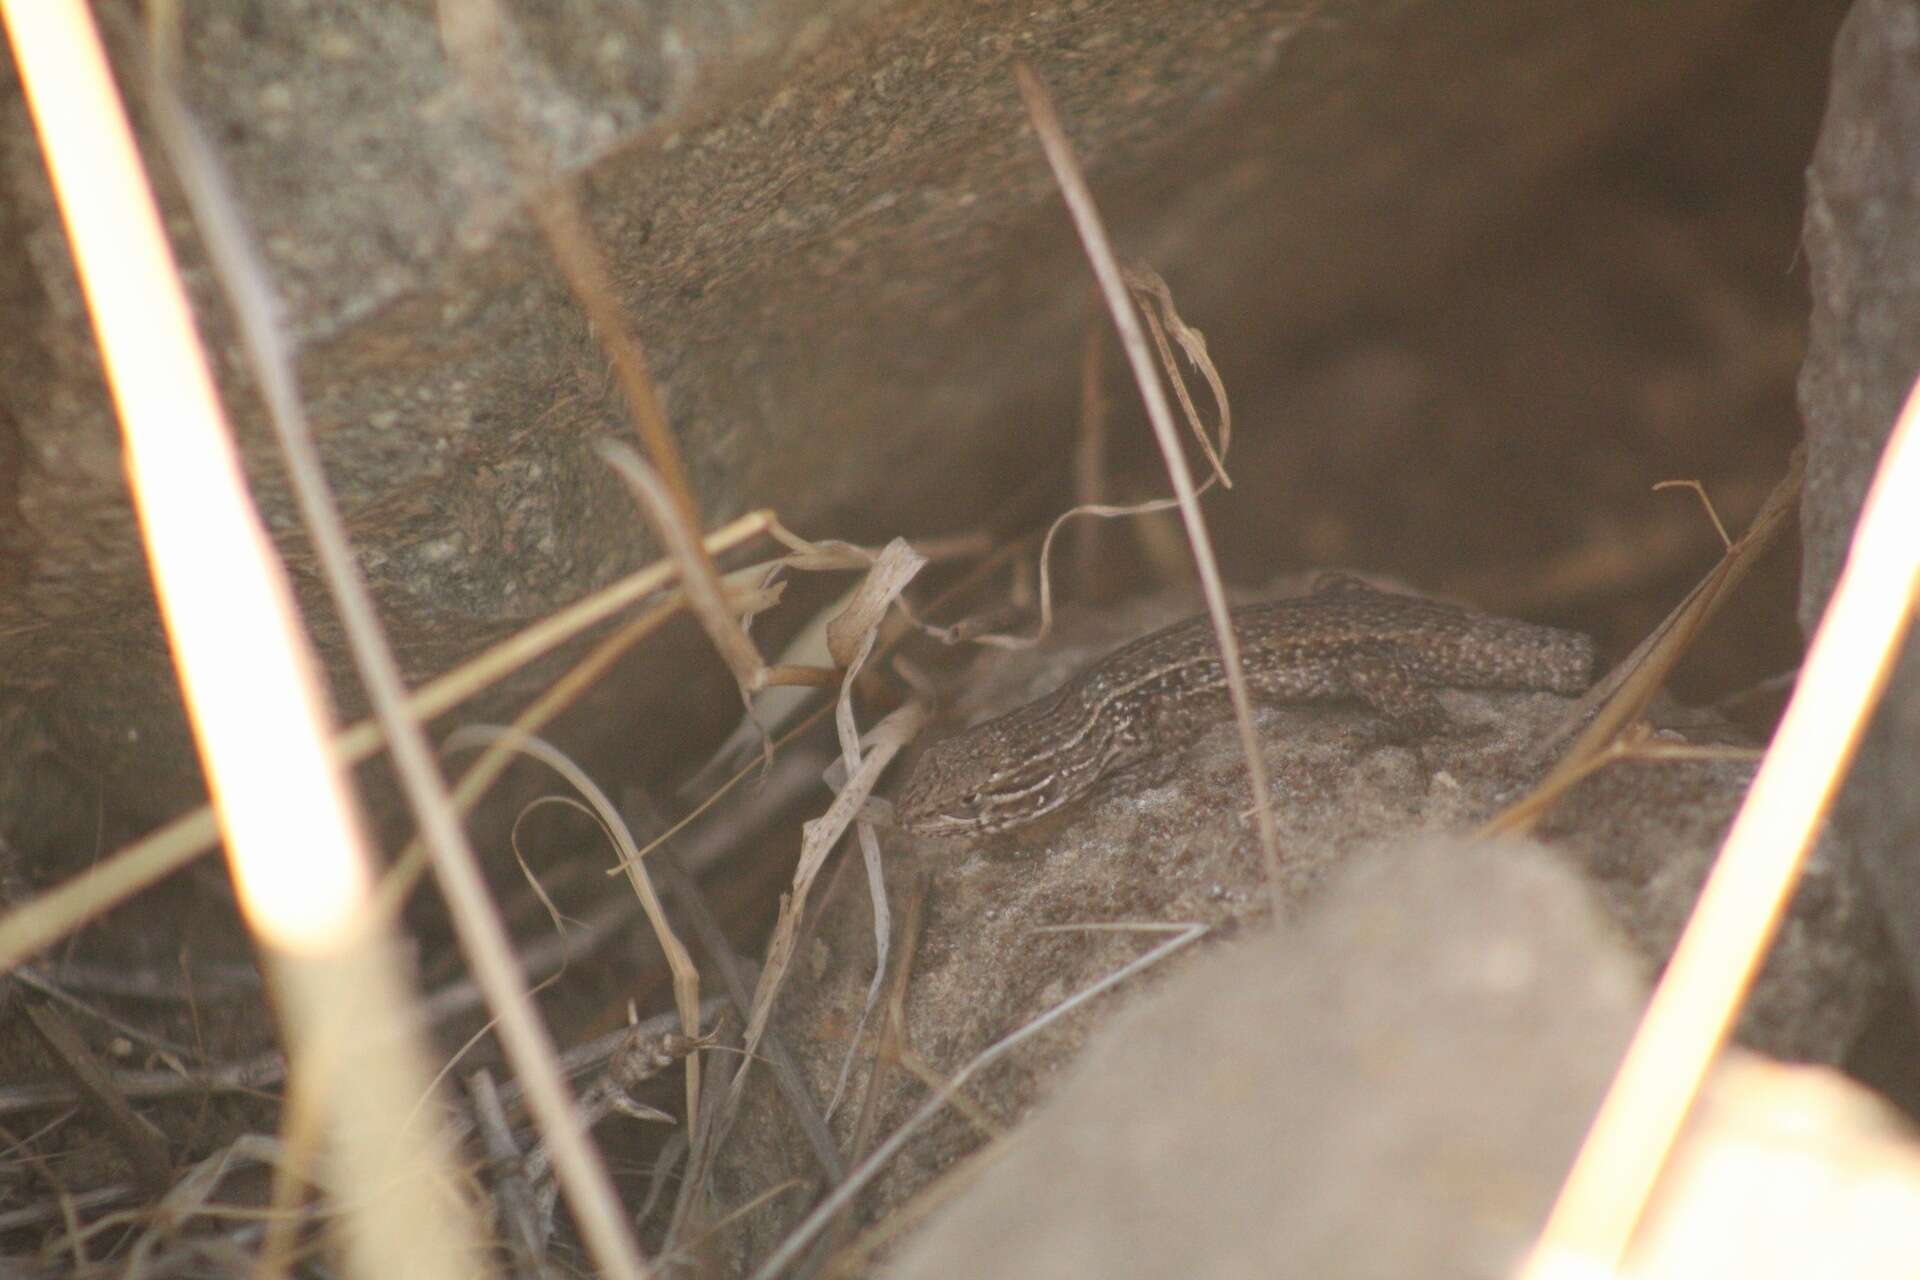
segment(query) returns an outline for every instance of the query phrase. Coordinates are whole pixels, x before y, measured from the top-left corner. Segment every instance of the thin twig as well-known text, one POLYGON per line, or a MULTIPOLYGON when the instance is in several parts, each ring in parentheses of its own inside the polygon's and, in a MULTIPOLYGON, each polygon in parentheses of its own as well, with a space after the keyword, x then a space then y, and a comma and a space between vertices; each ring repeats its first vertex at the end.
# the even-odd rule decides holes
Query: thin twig
POLYGON ((115 1087, 107 1070, 60 1013, 41 1001, 28 1001, 25 1008, 28 1019, 58 1063, 100 1117, 104 1118, 140 1182, 151 1194, 160 1195, 173 1180, 173 1169, 166 1138, 152 1122, 132 1109, 125 1094, 115 1087))
POLYGON ((1173 418, 1148 344, 1090 192, 1044 86, 1030 66, 1023 62, 1016 64, 1015 75, 1035 129, 1087 253, 1130 362, 1174 488, 1216 634, 1248 774, 1275 919, 1283 912, 1284 898, 1277 826, 1272 812, 1267 770, 1254 724, 1252 706, 1218 568, 1173 418))
POLYGON ((146 1046, 175 1059, 182 1059, 193 1056, 194 1051, 186 1046, 152 1033, 74 996, 62 984, 51 981, 31 966, 25 966, 11 975, 23 985, 98 1022, 131 1041, 146 1046))
MULTIPOLYGON (((739 960, 697 881, 682 862, 678 849, 669 844, 660 854, 662 878, 721 977, 722 983, 743 1020, 751 1008, 752 988, 739 960)), ((812 1093, 793 1056, 776 1030, 769 1029, 762 1047, 779 1088, 829 1182, 836 1184, 845 1177, 845 1166, 812 1093)), ((644 805, 650 818, 651 807, 642 795, 629 801, 629 808, 644 805)))
POLYGON ((1625 659, 1577 701, 1565 721, 1542 748, 1547 752, 1585 723, 1553 768, 1528 794, 1488 821, 1476 835, 1480 838, 1524 830, 1575 781, 1589 771, 1588 762, 1642 715, 1696 636, 1786 527, 1797 505, 1804 476, 1805 453, 1803 448, 1795 450, 1787 469, 1740 539, 1731 544, 1721 559, 1625 659))
MULTIPOLYGON (((640 860, 631 834, 615 806, 598 785, 566 755, 541 738, 514 729, 485 725, 466 725, 448 738, 447 749, 458 751, 475 744, 507 743, 513 750, 539 761, 558 773, 584 797, 618 851, 620 860, 669 966, 677 1009, 681 1016, 683 1033, 691 1039, 701 1035, 698 968, 678 937, 655 890, 646 865, 640 860)), ((687 1115, 690 1123, 699 1114, 699 1066, 695 1059, 687 1067, 687 1115)), ((554 1143, 556 1163, 564 1150, 554 1143)))
POLYGON ((753 1274, 752 1280, 773 1280, 845 1205, 863 1190, 879 1171, 967 1082, 1033 1036, 1071 1012, 1206 935, 1206 925, 1185 926, 1174 937, 1080 991, 984 1050, 952 1076, 945 1088, 935 1092, 918 1110, 850 1173, 847 1179, 820 1202, 753 1274))
MULTIPOLYGON (((258 1093, 281 1083, 286 1075, 286 1059, 277 1049, 235 1062, 189 1071, 112 1069, 107 1073, 115 1089, 130 1099, 148 1099, 237 1092, 258 1093)), ((77 1095, 71 1088, 60 1085, 38 1084, 0 1085, 0 1116, 74 1103, 77 1095)))
POLYGON ((124 1000, 159 1002, 197 1001, 208 1002, 228 999, 259 998, 263 987, 258 969, 250 964, 215 964, 196 968, 178 975, 162 970, 133 970, 65 959, 46 967, 25 966, 10 972, 32 985, 37 982, 69 993, 81 992, 124 1000))
POLYGON ((240 320, 240 331, 287 464, 291 485, 361 678, 432 862, 463 949, 499 1023, 500 1040, 517 1073, 529 1086, 535 1110, 555 1151, 557 1172, 598 1265, 623 1280, 637 1280, 648 1273, 605 1170, 580 1128, 548 1034, 532 1006, 510 943, 418 716, 411 710, 404 681, 353 553, 296 389, 290 354, 281 339, 266 275, 212 156, 194 132, 169 84, 156 80, 156 99, 183 183, 205 227, 208 251, 240 320))
MULTIPOLYGON (((0 916, 0 972, 4 972, 217 846, 220 832, 211 808, 204 805, 169 822, 65 882, 0 916)), ((679 565, 669 558, 656 562, 531 625, 421 688, 413 699, 414 710, 423 718, 432 718, 525 664, 632 604, 672 585, 679 577, 679 565)), ((764 533, 789 538, 770 511, 760 510, 746 514, 708 536, 703 542, 710 554, 719 554, 764 533)), ((333 747, 344 763, 366 759, 381 743, 376 722, 364 721, 338 734, 333 747)))
POLYGON ((1854 754, 1907 631, 1920 578, 1920 383, 1915 384, 1896 423, 1863 506, 1846 562, 1808 652, 1796 690, 1671 959, 1523 1275, 1532 1279, 1610 1271, 1620 1264, 1653 1185, 1762 960, 1800 873, 1816 827, 1854 754))
POLYGON ((494 1168, 493 1193, 511 1240, 517 1244, 520 1256, 516 1270, 538 1275, 544 1265, 547 1240, 533 1201, 532 1190, 522 1170, 522 1157, 491 1074, 483 1069, 467 1077, 467 1090, 484 1148, 494 1168))

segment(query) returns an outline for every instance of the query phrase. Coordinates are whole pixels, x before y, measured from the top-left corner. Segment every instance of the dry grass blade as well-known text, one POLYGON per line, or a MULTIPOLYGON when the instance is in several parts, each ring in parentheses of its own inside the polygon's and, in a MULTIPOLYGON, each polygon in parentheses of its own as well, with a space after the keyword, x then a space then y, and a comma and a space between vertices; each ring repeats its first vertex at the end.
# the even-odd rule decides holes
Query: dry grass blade
MULTIPOLYGON (((655 562, 530 625, 422 686, 411 701, 416 714, 425 720, 433 718, 628 607, 673 585, 680 577, 680 565, 670 557, 655 562)), ((736 519, 704 538, 703 547, 708 557, 720 555, 774 529, 778 523, 771 511, 759 510, 736 519)), ((365 759, 380 744, 378 726, 365 720, 346 731, 336 745, 350 760, 365 759)), ((736 583, 741 575, 729 574, 724 580, 736 583)))
MULTIPOLYGON (((1073 457, 1075 507, 1106 505, 1109 404, 1103 388, 1105 340, 1104 327, 1096 317, 1089 322, 1083 345, 1080 373, 1080 412, 1073 457)), ((1103 543, 1100 524, 1082 524, 1074 545, 1075 571, 1083 594, 1097 593, 1101 576, 1103 543)))
MULTIPOLYGON (((684 609, 684 600, 676 593, 606 637, 516 716, 511 727, 518 733, 532 735, 562 712, 612 667, 619 657, 684 609)), ((502 774, 513 754, 506 743, 490 744, 454 787, 454 802, 462 813, 469 812, 488 787, 502 774)), ((418 840, 401 852, 382 887, 383 905, 396 912, 423 865, 424 851, 418 840)), ((740 608, 773 603, 779 593, 749 592, 731 597, 740 608)))
POLYGON ((937 1180, 922 1189, 829 1259, 822 1273, 824 1280, 848 1280, 863 1273, 873 1254, 969 1188, 983 1175, 1013 1152, 1015 1139, 1002 1139, 983 1147, 947 1169, 937 1180))
MULTIPOLYGON (((872 652, 888 609, 927 561, 902 539, 894 539, 875 562, 848 612, 836 621, 840 630, 829 639, 837 644, 836 660, 844 659, 846 674, 835 707, 836 730, 842 753, 840 762, 849 778, 858 773, 862 761, 860 737, 853 717, 851 696, 855 680, 872 652)), ((844 1083, 859 1037, 880 997, 892 933, 890 910, 878 840, 870 820, 856 820, 856 834, 868 880, 875 950, 875 969, 852 1042, 849 1047, 838 1079, 844 1083)), ((838 1082, 828 1113, 832 1114, 842 1088, 838 1082)))
POLYGON ((744 1096, 744 1084, 772 1013, 774 1003, 796 951, 808 896, 829 854, 866 803, 881 774, 901 748, 925 725, 929 713, 924 703, 910 702, 885 717, 870 734, 869 750, 822 817, 805 823, 801 853, 789 894, 783 896, 758 983, 743 1040, 743 1059, 724 1101, 718 1123, 708 1132, 688 1176, 702 1180, 718 1145, 724 1138, 744 1096))
POLYGON ((885 615, 904 589, 926 564, 926 558, 903 540, 896 538, 883 549, 842 609, 831 618, 826 627, 826 641, 829 654, 837 667, 850 672, 863 663, 872 648, 885 615))
POLYGON ((1920 384, 1915 385, 1896 424, 1861 513, 1845 565, 1808 653, 1797 688, 1670 962, 1523 1275, 1533 1280, 1611 1270, 1619 1265, 1656 1178, 1771 939, 1799 874, 1815 829, 1855 750, 1907 629, 1920 577, 1920 384))
MULTIPOLYGON (((130 484, 180 682, 216 803, 243 912, 266 957, 290 1054, 323 1085, 330 1156, 343 1182, 389 1185, 384 1200, 359 1203, 346 1217, 343 1241, 349 1268, 369 1272, 409 1263, 429 1276, 485 1273, 469 1204, 448 1189, 444 1150, 431 1134, 396 1134, 391 1128, 428 1077, 389 934, 370 910, 369 843, 330 745, 331 723, 313 649, 297 614, 290 584, 250 496, 144 170, 91 17, 82 3, 8 3, 3 11, 124 432, 130 484), (374 1032, 358 1045, 341 1033, 355 1016, 374 1032), (347 1069, 329 1077, 314 1067, 318 1055, 347 1069)), ((305 475, 295 486, 318 546, 326 532, 313 523, 315 493, 325 506, 325 484, 305 475)), ((230 273, 241 236, 210 225, 207 244, 226 236, 215 259, 230 273)), ((205 170, 193 170, 188 184, 204 206, 205 170)), ((180 125, 170 100, 160 103, 163 124, 180 125)))
POLYGON ((1594 718, 1565 751, 1558 763, 1529 793, 1487 822, 1477 834, 1483 837, 1525 830, 1572 785, 1589 774, 1609 743, 1641 716, 1696 636, 1782 532, 1796 508, 1804 477, 1805 456, 1803 447, 1792 454, 1787 472, 1769 495, 1741 538, 1730 545, 1720 561, 1634 650, 1576 704, 1567 723, 1577 725, 1591 712, 1594 718))
POLYGON ((757 649, 728 607, 718 576, 700 548, 697 534, 683 520, 656 474, 634 451, 617 441, 600 440, 597 451, 631 486, 663 547, 680 566, 688 602, 747 699, 767 685, 767 668, 757 649))
POLYGON ((1123 267, 1122 274, 1148 326, 1155 347, 1191 429, 1221 486, 1231 489, 1233 483, 1224 465, 1231 441, 1231 410, 1224 383, 1209 355, 1203 333, 1187 324, 1177 311, 1169 286, 1153 268, 1137 263, 1123 267), (1169 331, 1191 363, 1206 379, 1220 413, 1217 450, 1204 426, 1167 341, 1169 331))
MULTIPOLYGON (((1131 267, 1123 273, 1136 297, 1140 297, 1162 366, 1173 381, 1190 426, 1212 466, 1212 474, 1193 492, 1196 499, 1217 483, 1232 487, 1223 463, 1230 441, 1230 411, 1224 387, 1206 352, 1204 337, 1180 319, 1165 281, 1146 267, 1131 267), (1166 341, 1164 325, 1173 331, 1188 356, 1203 373, 1213 390, 1221 413, 1220 442, 1217 452, 1195 410, 1166 341)), ((1067 521, 1084 515, 1107 519, 1152 514, 1184 506, 1181 497, 1174 497, 1121 505, 1084 501, 1055 518, 1046 532, 1037 564, 1040 621, 1028 637, 992 632, 970 637, 975 644, 1009 650, 1029 648, 1041 642, 1050 631, 1052 619, 1051 557, 1054 540, 1067 521)), ((1083 489, 1097 488, 1101 479, 1094 470, 1104 453, 1104 405, 1097 382, 1099 344, 1090 336, 1083 371, 1084 416, 1081 447, 1076 454, 1077 484, 1083 489)), ((924 628, 950 643, 957 642, 953 629, 924 628)), ((1082 562, 1091 563, 1090 541, 1082 546, 1082 562)))
MULTIPOLYGON (((1532 820, 1578 783, 1615 763, 1628 761, 1731 760, 1758 761, 1765 753, 1753 748, 1727 746, 1703 746, 1654 740, 1651 727, 1643 720, 1630 725, 1593 753, 1582 757, 1578 766, 1556 771, 1551 789, 1542 784, 1507 811, 1532 820)), ((1491 821, 1476 834, 1478 838, 1489 838, 1497 834, 1491 821)))
MULTIPOLYGON (((1053 614, 1050 564, 1053 545, 1056 536, 1069 520, 1084 516, 1106 519, 1144 515, 1176 508, 1182 504, 1179 498, 1164 498, 1126 505, 1091 504, 1071 508, 1055 518, 1044 537, 1038 561, 1039 621, 1033 634, 986 633, 964 638, 985 647, 1014 650, 1030 648, 1040 643, 1050 632, 1053 614)), ((957 629, 924 627, 929 633, 953 643, 962 637, 957 629)), ((1209 480, 1199 491, 1204 492, 1213 481, 1209 480)))
MULTIPOLYGON (((813 696, 809 688, 793 685, 772 685, 755 697, 732 732, 701 768, 680 789, 680 796, 689 799, 706 795, 759 750, 763 755, 766 737, 781 731, 806 708, 813 696)), ((828 605, 814 612, 781 652, 772 669, 817 669, 831 661, 827 641, 827 628, 849 605, 860 588, 857 583, 828 605)))
POLYGON ((1716 507, 1702 484, 1694 479, 1660 481, 1651 487, 1656 492, 1668 489, 1685 489, 1694 493, 1716 531, 1725 549, 1731 550, 1733 541, 1720 517, 1716 507))
MULTIPOLYGON (((760 767, 756 763, 742 766, 683 816, 640 849, 640 856, 645 857, 661 844, 673 838, 706 813, 737 786, 760 767)), ((821 706, 770 745, 776 752, 816 725, 829 709, 821 706)), ((777 777, 777 771, 768 777, 777 777)), ((618 872, 617 867, 608 873, 618 872)))
MULTIPOLYGON (((806 823, 800 860, 794 875, 791 894, 784 900, 767 953, 744 1040, 747 1057, 735 1077, 725 1110, 729 1117, 737 1106, 752 1060, 798 940, 798 931, 810 889, 831 850, 865 804, 887 763, 925 724, 928 709, 921 703, 909 703, 887 716, 872 732, 871 750, 863 757, 849 702, 852 679, 872 649, 881 613, 871 612, 871 624, 854 656, 836 708, 836 724, 849 777, 823 817, 806 823)), ((904 543, 896 540, 875 567, 875 576, 887 585, 882 603, 890 602, 925 562, 904 543)))
POLYGON ((1267 770, 1253 722, 1252 708, 1223 587, 1190 472, 1154 362, 1097 209, 1049 97, 1034 71, 1024 63, 1016 65, 1016 76, 1031 119, 1106 300, 1138 384, 1175 492, 1215 631, 1248 774, 1275 918, 1283 908, 1278 831, 1272 812, 1267 770))
POLYGON ((892 1156, 973 1078, 1022 1043, 1076 1009, 1204 936, 1207 927, 1195 924, 1181 929, 1175 936, 1135 960, 1110 973, 987 1048, 959 1070, 824 1199, 807 1216, 753 1274, 752 1280, 773 1280, 870 1181, 892 1156))
MULTIPOLYGON (((828 651, 848 672, 833 706, 833 722, 841 750, 841 766, 849 778, 860 770, 860 732, 852 719, 852 687, 879 639, 879 626, 904 589, 928 561, 898 536, 882 551, 846 610, 828 627, 828 651)), ((860 845, 860 859, 865 866, 869 900, 874 904, 874 975, 852 1039, 857 1043, 879 999, 879 989, 887 967, 887 949, 893 937, 893 918, 887 902, 887 878, 879 862, 879 841, 872 822, 857 818, 853 832, 860 845)), ((850 1043, 839 1079, 844 1083, 853 1051, 850 1043)), ((828 1114, 839 1101, 840 1084, 835 1084, 828 1114)))
MULTIPOLYGON (((656 935, 672 975, 676 1005, 686 1037, 697 1039, 701 1033, 698 967, 675 933, 629 830, 614 804, 588 775, 566 755, 542 739, 508 727, 468 725, 450 735, 446 746, 450 751, 502 742, 508 749, 537 760, 557 772, 585 798, 620 854, 620 861, 656 935)), ((687 1060, 687 1094, 689 1122, 699 1114, 699 1077, 697 1056, 687 1060)))
MULTIPOLYGON (((179 817, 97 863, 94 867, 0 917, 0 972, 8 971, 96 917, 215 848, 220 832, 211 808, 203 806, 179 817)), ((678 564, 663 559, 530 626, 421 688, 410 701, 415 714, 427 720, 633 603, 671 585, 678 577, 678 564)), ((761 534, 776 531, 790 539, 769 511, 761 510, 741 517, 709 536, 704 543, 711 555, 732 549, 761 534)), ((344 763, 368 758, 382 741, 378 725, 369 719, 337 735, 333 747, 344 763)))

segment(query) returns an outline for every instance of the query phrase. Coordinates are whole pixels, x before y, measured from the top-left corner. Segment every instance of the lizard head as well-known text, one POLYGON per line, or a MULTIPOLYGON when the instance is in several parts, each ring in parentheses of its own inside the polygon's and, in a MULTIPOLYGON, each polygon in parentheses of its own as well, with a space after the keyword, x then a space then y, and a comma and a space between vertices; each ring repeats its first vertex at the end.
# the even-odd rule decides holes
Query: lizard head
POLYGON ((996 833, 1031 821, 1061 806, 1071 795, 1057 783, 1057 767, 999 741, 991 723, 934 744, 920 756, 896 804, 896 820, 902 828, 922 837, 996 833))

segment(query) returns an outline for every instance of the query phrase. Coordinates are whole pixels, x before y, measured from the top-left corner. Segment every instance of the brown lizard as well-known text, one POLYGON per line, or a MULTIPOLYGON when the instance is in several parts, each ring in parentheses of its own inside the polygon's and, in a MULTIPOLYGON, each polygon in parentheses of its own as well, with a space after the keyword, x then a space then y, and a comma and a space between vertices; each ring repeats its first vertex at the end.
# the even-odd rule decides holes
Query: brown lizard
MULTIPOLYGON (((1210 617, 1201 615, 1123 645, 1047 696, 935 744, 919 758, 895 808, 897 823, 915 834, 944 836, 1001 832, 1035 820, 1086 794, 1103 776, 1180 746, 1219 716, 1226 704, 1224 676, 1210 617)), ((1250 693, 1270 701, 1295 704, 1358 700, 1385 717, 1398 736, 1434 731, 1445 718, 1431 690, 1445 687, 1550 691, 1571 696, 1590 684, 1594 647, 1585 635, 1471 611, 1421 598, 1382 592, 1343 574, 1318 579, 1311 595, 1231 611, 1250 693)))

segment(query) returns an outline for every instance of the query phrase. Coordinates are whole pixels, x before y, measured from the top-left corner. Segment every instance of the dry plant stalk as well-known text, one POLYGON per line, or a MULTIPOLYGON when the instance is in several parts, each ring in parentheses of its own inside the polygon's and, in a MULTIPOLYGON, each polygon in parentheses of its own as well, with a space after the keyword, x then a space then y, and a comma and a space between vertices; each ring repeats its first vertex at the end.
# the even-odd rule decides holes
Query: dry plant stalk
POLYGON ((1762 959, 1798 878, 1818 823, 1850 762, 1909 625, 1920 574, 1920 383, 1916 383, 1892 432, 1861 513, 1844 568, 1812 641, 1793 697, 1525 1271, 1528 1280, 1610 1270, 1620 1265, 1650 1191, 1762 959))
POLYGON ((604 439, 597 450, 633 489, 648 520, 663 547, 680 566, 689 604, 746 697, 766 686, 768 667, 725 601, 717 574, 700 549, 698 531, 687 523, 657 473, 624 444, 604 439))
MULTIPOLYGON (((676 592, 606 638, 523 709, 510 726, 514 733, 531 736, 567 708, 612 667, 621 656, 685 608, 684 598, 676 592)), ((505 769, 512 756, 511 742, 499 741, 488 744, 480 756, 462 776, 452 792, 455 805, 463 814, 471 811, 480 798, 505 769)), ((396 913, 424 865, 425 850, 417 839, 402 851, 382 887, 383 904, 396 913)), ((742 609, 765 608, 778 600, 778 591, 731 592, 727 598, 742 609)))
POLYGON ((1578 725, 1591 713, 1592 720, 1566 750, 1557 764, 1529 793, 1489 820, 1476 834, 1482 838, 1526 830, 1573 785, 1593 771, 1611 743, 1643 713, 1697 635, 1783 531, 1796 508, 1804 479, 1805 447, 1794 450, 1786 473, 1768 496, 1740 539, 1729 544, 1721 560, 1634 650, 1574 705, 1566 724, 1578 725))
MULTIPOLYGON (((1103 387, 1105 339, 1104 328, 1097 318, 1089 319, 1083 343, 1080 371, 1080 412, 1073 457, 1075 507, 1106 504, 1109 403, 1103 387)), ((1104 526, 1097 523, 1082 524, 1074 544, 1076 575, 1083 593, 1096 588, 1100 573, 1104 526)))
MULTIPOLYGON (((459 750, 467 746, 500 744, 509 750, 536 759, 558 773, 583 796, 620 854, 619 866, 623 867, 660 945, 670 971, 682 1032, 691 1040, 702 1035, 698 967, 672 927, 631 834, 614 805, 594 781, 567 756, 542 739, 515 728, 469 724, 448 738, 448 750, 459 750)), ((699 1115, 699 1074, 697 1057, 687 1058, 687 1114, 690 1122, 699 1115)))
MULTIPOLYGON (((1150 328, 1162 366, 1173 383, 1189 427, 1213 469, 1192 495, 1197 499, 1218 483, 1230 489, 1232 483, 1223 464, 1231 439, 1231 411, 1224 384, 1207 353, 1204 336, 1180 318, 1167 285, 1153 269, 1137 264, 1121 269, 1129 290, 1150 328), (1169 329, 1208 382, 1220 415, 1217 449, 1192 400, 1165 336, 1169 329)), ((1035 632, 1026 636, 993 633, 968 636, 959 628, 936 628, 922 624, 922 629, 950 644, 966 640, 989 647, 1012 650, 1034 647, 1050 633, 1052 618, 1051 558, 1054 540, 1068 521, 1085 515, 1106 519, 1148 515, 1183 507, 1182 496, 1118 505, 1084 500, 1055 518, 1046 531, 1037 563, 1039 619, 1035 632)), ((1076 456, 1077 483, 1083 490, 1097 486, 1100 478, 1090 470, 1104 453, 1105 406, 1097 385, 1098 345, 1090 336, 1083 368, 1084 416, 1081 445, 1076 456)))
MULTIPOLYGON (((86 871, 0 916, 0 972, 5 972, 212 849, 219 839, 218 827, 210 807, 202 805, 114 853, 86 871)), ((673 584, 680 577, 677 563, 664 558, 520 631, 422 687, 411 699, 415 715, 429 720, 631 604, 673 584)), ((761 510, 739 517, 704 540, 710 555, 730 550, 762 534, 791 539, 770 511, 761 510)), ((333 747, 343 766, 369 758, 383 741, 377 724, 367 719, 339 733, 333 747)))
MULTIPOLYGON (((770 1020, 774 1002, 790 968, 810 892, 831 851, 862 810, 880 776, 895 755, 925 724, 929 713, 924 703, 910 702, 886 716, 866 738, 868 748, 823 816, 805 823, 800 857, 790 892, 782 897, 779 913, 767 950, 744 1037, 744 1057, 726 1096, 715 1132, 709 1135, 705 1158, 692 1167, 702 1175, 738 1111, 756 1050, 770 1020)), ((862 843, 872 839, 871 823, 862 822, 862 843)), ((843 701, 850 684, 843 687, 843 701)))
POLYGON ((1113 317, 1140 390, 1175 492, 1215 631, 1249 779, 1275 918, 1284 908, 1277 825, 1273 816, 1266 765, 1253 724, 1252 706, 1223 587, 1190 472, 1154 362, 1097 209, 1046 90, 1032 68, 1022 61, 1014 69, 1023 99, 1113 317))
POLYGON ((754 1273, 751 1280, 774 1280, 879 1171, 937 1112, 945 1106, 970 1080, 1035 1035, 1068 1014, 1207 935, 1206 925, 1164 926, 1176 935, 1079 991, 982 1051, 959 1070, 864 1160, 806 1216, 754 1273))
POLYGON ((151 192, 91 17, 80 2, 7 2, 3 14, 68 232, 128 448, 129 476, 180 681, 218 809, 245 915, 269 962, 286 1039, 301 1070, 320 1081, 334 1175, 345 1185, 382 1186, 388 1194, 346 1206, 343 1236, 348 1269, 368 1275, 399 1265, 430 1276, 486 1274, 470 1204, 452 1188, 437 1131, 399 1131, 393 1124, 427 1080, 421 1041, 407 1016, 407 992, 382 922, 369 910, 370 858, 344 773, 329 750, 329 712, 286 576, 252 504, 151 192), (316 1069, 316 1058, 343 1070, 316 1069), (349 1033, 357 1021, 373 1034, 349 1033))

